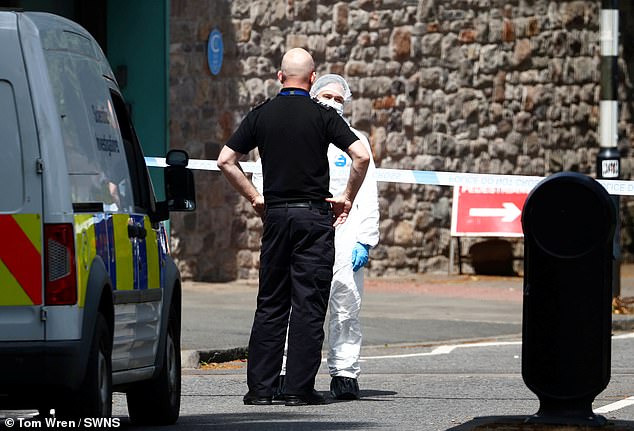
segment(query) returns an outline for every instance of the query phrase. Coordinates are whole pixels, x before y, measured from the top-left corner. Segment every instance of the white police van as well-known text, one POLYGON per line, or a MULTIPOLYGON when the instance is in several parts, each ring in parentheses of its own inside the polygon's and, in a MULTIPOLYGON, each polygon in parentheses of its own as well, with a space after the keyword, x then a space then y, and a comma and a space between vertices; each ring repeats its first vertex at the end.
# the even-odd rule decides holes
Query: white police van
POLYGON ((166 201, 156 202, 144 158, 115 78, 101 49, 87 31, 71 21, 51 14, 0 11, 0 409, 36 408, 44 412, 54 409, 58 417, 110 417, 112 409, 112 391, 126 392, 130 417, 134 423, 170 424, 177 420, 180 407, 180 354, 181 286, 179 273, 170 256, 163 221, 169 218, 169 210, 195 210, 193 178, 185 151, 168 152, 165 173, 166 201))

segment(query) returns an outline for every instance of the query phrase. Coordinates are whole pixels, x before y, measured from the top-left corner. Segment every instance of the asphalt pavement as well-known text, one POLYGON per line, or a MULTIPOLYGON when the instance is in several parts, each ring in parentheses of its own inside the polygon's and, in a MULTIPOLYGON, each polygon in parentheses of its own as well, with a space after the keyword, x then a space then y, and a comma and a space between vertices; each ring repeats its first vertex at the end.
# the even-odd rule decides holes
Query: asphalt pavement
MULTIPOLYGON (((366 278, 361 315, 364 336, 362 357, 415 347, 491 340, 520 339, 522 329, 522 298, 523 280, 521 276, 513 277, 447 274, 419 274, 409 276, 385 278, 366 278)), ((224 283, 208 283, 184 281, 183 289, 182 357, 184 368, 196 368, 200 362, 224 362, 245 357, 256 304, 257 281, 239 281, 224 283)), ((634 297, 634 265, 621 265, 620 298, 627 300, 634 297)), ((613 330, 634 330, 634 314, 613 314, 613 330)))
MULTIPOLYGON (((361 315, 364 333, 361 399, 352 403, 330 399, 326 405, 287 408, 281 404, 270 406, 244 406, 241 399, 246 389, 246 362, 232 360, 245 357, 257 294, 257 283, 244 281, 228 283, 184 283, 182 338, 184 368, 182 381, 181 416, 178 423, 160 430, 316 431, 389 429, 439 431, 588 430, 592 428, 525 423, 539 408, 537 397, 526 386, 520 371, 523 285, 523 277, 506 277, 435 274, 393 278, 368 278, 361 315), (201 362, 227 362, 194 369, 201 362)), ((634 343, 634 314, 613 314, 613 330, 610 383, 593 401, 593 409, 607 418, 608 422, 602 429, 634 431, 634 370, 631 359, 634 343)), ((137 427, 129 423, 125 394, 115 393, 113 399, 113 414, 123 428, 153 430, 160 427, 137 427)), ((634 297, 634 264, 621 267, 621 299, 627 305, 634 297)), ((8 429, 7 419, 26 420, 19 426, 32 427, 37 422, 27 422, 36 412, 0 412, 0 429, 8 429)), ((315 381, 317 390, 326 391, 331 379, 323 362, 315 381)))
MULTIPOLYGON (((254 411, 240 402, 245 389, 245 362, 233 360, 245 357, 256 302, 257 282, 207 283, 184 282, 182 339, 184 399, 183 409, 177 429, 300 430, 378 429, 479 431, 494 430, 586 430, 586 427, 527 425, 524 421, 536 412, 539 404, 535 396, 524 384, 520 373, 523 289, 523 278, 468 275, 418 274, 413 276, 390 278, 367 278, 361 315, 364 337, 361 355, 364 369, 361 399, 352 410, 348 404, 332 400, 322 408, 307 408, 297 413, 285 410, 265 409, 254 411), (194 370, 200 361, 216 364, 194 370)), ((592 408, 606 408, 608 420, 605 430, 634 430, 634 418, 628 408, 614 410, 619 402, 629 402, 632 389, 631 351, 634 339, 630 331, 634 331, 634 314, 613 314, 613 332, 623 339, 614 336, 610 384, 595 400, 592 408)), ((634 297, 634 264, 621 267, 620 299, 627 305, 634 297)), ((320 390, 327 389, 330 377, 323 361, 315 386, 320 390)), ((119 413, 125 415, 119 399, 119 413)))

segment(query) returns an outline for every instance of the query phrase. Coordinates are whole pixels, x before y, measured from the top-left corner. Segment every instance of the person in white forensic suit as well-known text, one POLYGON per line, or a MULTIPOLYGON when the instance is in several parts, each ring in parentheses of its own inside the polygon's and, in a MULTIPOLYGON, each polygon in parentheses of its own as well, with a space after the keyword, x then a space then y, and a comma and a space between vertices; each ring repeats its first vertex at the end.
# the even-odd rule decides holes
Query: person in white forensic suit
MULTIPOLYGON (((333 398, 344 400, 359 399, 359 389, 358 378, 360 374, 359 358, 362 340, 362 331, 359 316, 362 302, 364 277, 362 269, 368 262, 370 249, 378 244, 379 238, 379 212, 377 188, 375 177, 375 163, 371 156, 366 177, 358 193, 346 222, 336 227, 335 236, 335 261, 329 302, 328 345, 327 365, 331 376, 330 391, 333 398)), ((335 110, 343 117, 344 104, 351 100, 352 95, 348 84, 344 78, 335 74, 328 74, 322 76, 315 81, 310 91, 310 95, 335 110)), ((335 196, 339 195, 346 187, 351 161, 347 154, 331 144, 327 152, 330 165, 330 192, 335 196)), ((372 153, 368 140, 362 133, 351 127, 371 155, 372 153)), ((280 373, 280 389, 278 393, 283 394, 283 386, 285 367, 285 360, 280 373)), ((261 188, 261 175, 257 173, 253 177, 253 182, 257 188, 261 188)))

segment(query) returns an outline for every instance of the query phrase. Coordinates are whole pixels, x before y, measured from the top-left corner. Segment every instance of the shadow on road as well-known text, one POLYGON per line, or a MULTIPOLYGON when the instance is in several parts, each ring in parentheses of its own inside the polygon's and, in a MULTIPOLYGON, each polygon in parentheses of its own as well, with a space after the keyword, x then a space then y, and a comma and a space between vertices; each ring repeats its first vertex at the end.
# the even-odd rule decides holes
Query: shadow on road
POLYGON ((246 431, 320 431, 349 430, 366 430, 374 428, 381 428, 380 424, 368 422, 352 422, 348 421, 334 422, 315 422, 310 420, 310 413, 303 414, 291 412, 277 413, 268 411, 265 415, 261 412, 247 413, 197 415, 181 417, 175 426, 149 427, 141 427, 132 425, 128 420, 122 418, 121 427, 138 430, 168 430, 172 429, 201 430, 246 431))
MULTIPOLYGON (((387 401, 394 401, 391 399, 382 399, 379 397, 391 396, 399 394, 393 391, 369 390, 361 390, 359 393, 359 401, 367 401, 374 402, 378 401, 382 402, 387 401)), ((327 404, 336 403, 340 403, 351 402, 351 400, 339 400, 331 398, 328 398, 327 404)))
POLYGON ((448 429, 447 431, 547 431, 594 431, 599 430, 622 431, 634 431, 634 422, 630 421, 612 420, 608 420, 606 424, 602 426, 580 426, 539 423, 525 423, 531 416, 490 416, 488 417, 478 417, 466 423, 448 429))

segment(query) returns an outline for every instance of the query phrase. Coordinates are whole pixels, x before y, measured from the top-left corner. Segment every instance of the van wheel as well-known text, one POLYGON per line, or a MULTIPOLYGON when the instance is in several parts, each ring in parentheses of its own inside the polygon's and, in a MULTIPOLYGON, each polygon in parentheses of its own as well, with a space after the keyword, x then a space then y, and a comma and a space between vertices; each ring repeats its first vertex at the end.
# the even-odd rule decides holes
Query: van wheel
POLYGON ((111 352, 112 338, 105 318, 100 312, 97 316, 95 329, 88 360, 86 374, 81 389, 70 397, 56 412, 56 417, 91 417, 95 418, 102 417, 109 418, 112 413, 112 381, 111 352))
POLYGON ((169 425, 175 423, 179 417, 181 388, 181 375, 179 318, 177 312, 171 308, 166 335, 163 368, 155 379, 149 382, 141 383, 135 386, 127 392, 127 403, 130 419, 134 424, 159 425, 169 425))

